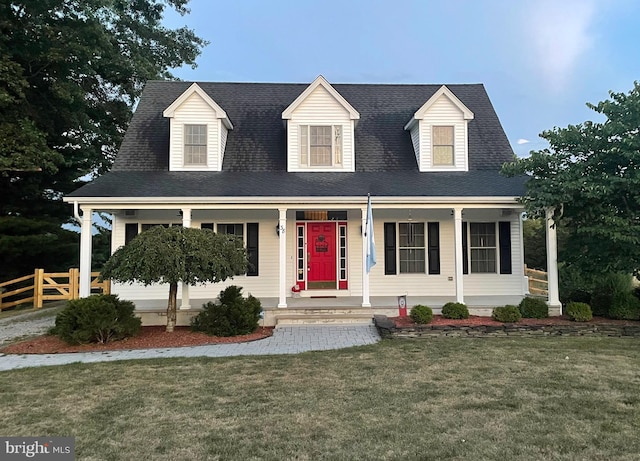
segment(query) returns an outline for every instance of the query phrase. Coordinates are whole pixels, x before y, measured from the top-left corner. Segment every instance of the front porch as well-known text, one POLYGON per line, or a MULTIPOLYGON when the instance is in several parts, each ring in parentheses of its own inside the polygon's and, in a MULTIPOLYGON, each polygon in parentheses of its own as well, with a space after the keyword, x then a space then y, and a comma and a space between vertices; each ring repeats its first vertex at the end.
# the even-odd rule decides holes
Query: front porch
MULTIPOLYGON (((314 323, 327 324, 346 324, 371 323, 374 315, 398 316, 398 297, 388 296, 374 296, 370 298, 371 307, 362 307, 362 296, 349 296, 345 297, 287 297, 287 308, 278 308, 279 298, 273 297, 260 298, 265 313, 264 326, 274 326, 280 324, 314 323)), ((490 316, 494 307, 509 304, 517 305, 523 297, 514 295, 494 295, 492 296, 466 296, 465 300, 471 315, 490 316)), ((142 318, 145 325, 164 325, 166 321, 166 300, 139 300, 135 302, 137 314, 142 318)), ((419 303, 431 307, 435 314, 440 314, 442 306, 448 302, 455 302, 455 297, 425 296, 408 296, 406 297, 408 309, 419 303)), ((189 325, 191 318, 199 313, 202 305, 212 300, 209 299, 191 299, 191 308, 178 310, 178 325, 189 325)), ((550 316, 560 314, 550 307, 550 316)))

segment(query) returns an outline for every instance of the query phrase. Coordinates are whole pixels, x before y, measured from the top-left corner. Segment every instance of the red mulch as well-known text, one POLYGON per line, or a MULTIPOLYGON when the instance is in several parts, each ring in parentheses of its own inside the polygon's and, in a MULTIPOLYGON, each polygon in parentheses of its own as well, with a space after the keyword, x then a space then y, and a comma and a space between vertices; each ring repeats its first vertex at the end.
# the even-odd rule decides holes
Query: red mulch
MULTIPOLYGON (((449 319, 445 318, 440 315, 434 315, 432 321, 427 325, 450 326, 499 326, 505 324, 494 320, 490 317, 478 316, 471 316, 467 319, 449 319)), ((541 319, 522 318, 517 325, 571 325, 577 323, 564 316, 559 317, 552 317, 541 319)), ((582 324, 605 324, 628 325, 638 325, 638 322, 623 320, 617 320, 600 317, 594 317, 590 322, 579 322, 582 324)), ((396 327, 411 326, 416 325, 414 321, 408 316, 404 317, 393 317, 388 319, 396 323, 396 327)))
POLYGON ((43 354, 81 352, 104 351, 174 347, 229 343, 247 342, 262 339, 272 335, 273 327, 260 327, 252 334, 230 337, 218 337, 190 331, 189 327, 176 327, 175 332, 167 333, 164 326, 143 327, 139 335, 119 341, 115 341, 103 344, 69 345, 55 336, 47 335, 10 345, 0 350, 1 353, 10 354, 43 354))

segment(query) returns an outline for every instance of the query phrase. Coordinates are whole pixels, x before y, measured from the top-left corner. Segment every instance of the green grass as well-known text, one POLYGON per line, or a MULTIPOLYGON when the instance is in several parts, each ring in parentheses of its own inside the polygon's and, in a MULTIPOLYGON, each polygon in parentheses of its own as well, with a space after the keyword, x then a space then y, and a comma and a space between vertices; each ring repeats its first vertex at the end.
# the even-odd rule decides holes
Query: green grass
POLYGON ((218 359, 173 359, 73 365, 0 372, 0 435, 75 435, 78 460, 425 460, 636 460, 640 451, 640 343, 634 338, 553 338, 437 338, 426 340, 388 340, 376 345, 338 351, 307 353, 293 356, 245 357, 218 359))

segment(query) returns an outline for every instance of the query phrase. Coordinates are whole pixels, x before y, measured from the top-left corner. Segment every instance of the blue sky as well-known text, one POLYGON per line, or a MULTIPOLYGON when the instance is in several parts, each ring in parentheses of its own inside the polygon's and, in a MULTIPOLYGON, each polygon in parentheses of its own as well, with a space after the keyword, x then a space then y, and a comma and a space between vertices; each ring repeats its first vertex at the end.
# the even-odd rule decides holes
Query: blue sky
POLYGON ((190 15, 167 14, 165 24, 170 27, 188 26, 210 43, 199 58, 197 68, 184 67, 173 72, 180 79, 200 81, 269 82, 311 83, 320 73, 331 83, 484 83, 515 152, 521 156, 547 145, 537 135, 544 130, 599 119, 584 103, 608 99, 608 91, 627 92, 640 77, 640 1, 634 0, 379 0, 315 0, 190 0, 190 15))

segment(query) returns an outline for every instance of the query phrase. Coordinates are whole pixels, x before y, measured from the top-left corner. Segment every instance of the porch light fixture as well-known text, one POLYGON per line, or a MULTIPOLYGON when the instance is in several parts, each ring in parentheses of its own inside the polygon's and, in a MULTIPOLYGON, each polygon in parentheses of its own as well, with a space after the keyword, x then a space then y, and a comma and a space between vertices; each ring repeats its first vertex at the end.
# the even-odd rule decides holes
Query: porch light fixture
POLYGON ((276 234, 279 236, 285 233, 285 228, 279 224, 277 224, 275 228, 276 230, 276 234))

